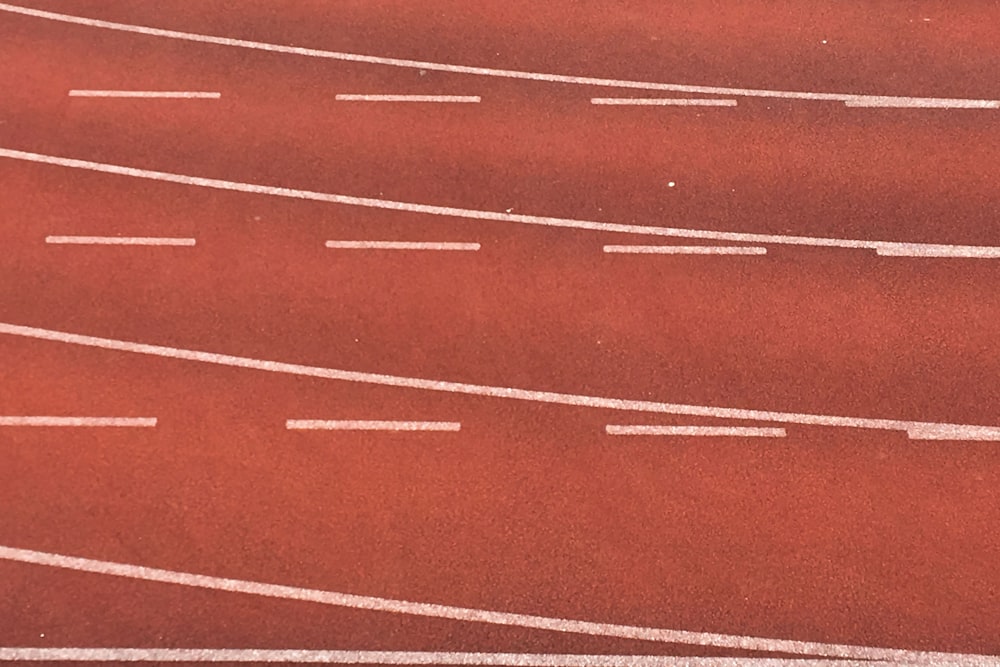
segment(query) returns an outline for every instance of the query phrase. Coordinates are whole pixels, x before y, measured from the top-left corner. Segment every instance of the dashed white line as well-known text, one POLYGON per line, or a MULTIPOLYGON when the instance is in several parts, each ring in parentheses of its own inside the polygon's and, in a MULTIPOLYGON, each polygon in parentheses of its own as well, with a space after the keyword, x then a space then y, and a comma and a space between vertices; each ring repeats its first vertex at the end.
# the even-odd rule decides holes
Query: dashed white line
POLYGON ((73 97, 100 98, 135 98, 158 99, 221 99, 221 92, 182 91, 142 91, 120 90, 85 90, 75 89, 69 91, 68 96, 73 97))
POLYGON ((46 244, 67 245, 117 245, 140 246, 165 246, 186 247, 195 246, 197 241, 193 238, 140 237, 114 237, 92 236, 47 236, 45 240, 46 244))
POLYGON ((1000 101, 992 100, 946 99, 870 96, 860 96, 853 98, 845 99, 844 103, 847 107, 860 108, 886 108, 899 109, 903 108, 918 109, 1000 109, 1000 101))
POLYGON ((988 656, 883 648, 677 630, 577 620, 410 601, 297 587, 197 574, 4 546, 0 546, 0 560, 32 564, 117 577, 282 599, 310 602, 332 606, 495 625, 536 629, 593 636, 625 638, 667 643, 708 646, 802 655, 906 662, 912 664, 937 665, 958 661, 966 667, 996 665, 996 659, 988 656))
POLYGON ((285 427, 290 430, 333 430, 356 431, 426 431, 459 432, 462 425, 458 422, 424 421, 396 421, 374 420, 325 420, 303 419, 288 419, 285 427))
POLYGON ((482 246, 478 243, 446 242, 419 242, 397 241, 339 241, 331 240, 326 242, 325 247, 335 249, 393 250, 421 250, 444 251, 479 251, 482 246))
POLYGON ((29 427, 144 427, 148 428, 157 426, 157 418, 94 417, 44 416, 0 416, 0 426, 29 427))
POLYGON ((688 98, 591 98, 591 104, 596 105, 625 106, 686 106, 709 107, 736 107, 739 103, 734 99, 710 99, 688 98))
POLYGON ((938 440, 967 441, 1000 442, 1000 427, 959 426, 955 425, 944 425, 940 426, 928 426, 912 427, 907 430, 908 437, 912 440, 938 440))
MULTIPOLYGON (((805 92, 662 83, 566 75, 450 64, 357 54, 283 45, 142 26, 64 14, 0 2, 1 11, 66 23, 152 36, 162 37, 187 41, 309 57, 423 70, 556 83, 714 95, 732 95, 744 97, 782 98, 820 101, 852 101, 868 99, 888 99, 884 96, 837 93, 805 92)), ((991 100, 963 100, 939 98, 897 98, 891 99, 904 99, 913 101, 995 103, 991 100)))
POLYGON ((408 377, 295 364, 98 337, 0 322, 0 333, 39 340, 45 340, 88 347, 270 372, 351 382, 477 396, 581 407, 738 420, 760 423, 789 423, 805 425, 903 431, 922 428, 995 428, 999 427, 873 418, 836 416, 657 402, 653 401, 601 397, 408 377))
POLYGON ((652 245, 604 245, 603 252, 611 254, 657 254, 680 255, 766 255, 768 250, 764 247, 742 246, 674 246, 652 245))
POLYGON ((417 95, 383 94, 372 95, 358 94, 337 94, 334 98, 338 101, 390 102, 444 103, 481 103, 481 96, 436 95, 417 95))
POLYGON ((260 185, 156 171, 0 148, 0 156, 23 161, 220 190, 259 194, 304 200, 439 216, 629 234, 700 239, 741 243, 753 243, 858 249, 874 249, 883 251, 920 252, 929 249, 948 248, 955 253, 996 253, 1000 257, 1000 247, 978 246, 953 246, 949 245, 843 239, 659 227, 508 213, 421 204, 260 185))
POLYGON ((681 426, 655 425, 616 425, 610 424, 606 426, 606 434, 635 436, 648 435, 712 437, 749 437, 782 438, 786 437, 786 431, 782 428, 748 427, 681 426))

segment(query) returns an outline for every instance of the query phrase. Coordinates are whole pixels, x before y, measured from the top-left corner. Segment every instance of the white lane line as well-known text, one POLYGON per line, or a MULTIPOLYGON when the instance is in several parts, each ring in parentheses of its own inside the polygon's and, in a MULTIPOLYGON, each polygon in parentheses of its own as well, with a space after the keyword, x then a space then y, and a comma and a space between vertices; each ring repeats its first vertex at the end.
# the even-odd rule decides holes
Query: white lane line
POLYGON ((157 423, 157 418, 92 417, 29 416, 0 416, 0 426, 31 427, 155 427, 157 423))
POLYGON ((930 426, 912 427, 907 430, 908 437, 912 440, 938 440, 969 441, 1000 442, 1000 427, 953 426, 930 426))
POLYGON ((330 240, 325 243, 326 248, 342 249, 391 250, 425 250, 448 251, 479 251, 482 246, 478 243, 444 242, 416 242, 394 241, 340 241, 330 240))
POLYGON ((324 420, 302 419, 288 419, 285 427, 290 430, 335 430, 358 431, 440 431, 455 432, 460 431, 461 426, 460 422, 418 421, 350 420, 324 420))
POLYGON ((415 95, 381 94, 372 95, 358 94, 337 94, 334 98, 338 101, 390 102, 448 103, 481 103, 481 97, 477 96, 435 95, 415 95))
POLYGON ((912 247, 900 247, 890 246, 876 247, 876 253, 881 256, 925 258, 1000 258, 1000 248, 990 247, 964 246, 933 245, 929 244, 925 245, 912 244, 912 247))
POLYGON ((944 661, 961 660, 963 665, 994 665, 996 659, 986 656, 872 647, 677 630, 586 621, 401 600, 211 576, 9 547, 0 545, 0 560, 4 560, 133 579, 275 598, 310 602, 332 606, 489 624, 595 636, 625 638, 667 643, 720 647, 791 654, 875 660, 893 660, 918 664, 940 664, 944 661))
POLYGON ((69 91, 68 96, 73 97, 100 98, 137 98, 160 99, 221 99, 221 92, 177 91, 141 91, 119 90, 87 90, 75 89, 69 91))
POLYGON ((990 100, 950 99, 928 99, 900 97, 868 96, 857 96, 859 97, 844 100, 844 104, 848 107, 859 108, 887 108, 898 109, 902 108, 925 109, 1000 109, 1000 101, 990 100))
POLYGON ((47 236, 45 240, 46 244, 69 245, 119 245, 142 246, 180 246, 187 247, 196 245, 196 240, 192 238, 137 237, 111 237, 89 236, 47 236))
MULTIPOLYGON (((593 86, 664 91, 698 94, 797 99, 819 101, 852 101, 870 99, 885 99, 886 96, 739 88, 650 82, 567 75, 451 64, 356 54, 222 37, 101 20, 41 10, 7 3, 0 3, 1 11, 66 23, 152 36, 277 53, 335 60, 482 76, 593 86)), ((962 100, 942 98, 892 98, 916 101, 998 103, 991 100, 962 100)))
POLYGON ((948 248, 955 252, 1000 252, 1000 247, 976 246, 955 246, 901 242, 842 239, 660 227, 528 215, 429 205, 260 185, 156 171, 0 148, 0 156, 23 161, 220 190, 240 192, 379 209, 467 219, 506 222, 553 227, 642 235, 704 239, 728 242, 886 250, 921 252, 925 248, 948 248))
MULTIPOLYGON (((275 663, 403 665, 438 665, 516 667, 801 667, 806 663, 800 658, 757 658, 687 657, 644 655, 482 653, 460 652, 315 650, 301 649, 213 649, 85 648, 0 648, 0 661, 47 662, 148 662, 166 663, 181 662, 275 663)), ((888 667, 899 663, 883 661, 816 659, 808 661, 808 667, 888 667)))
POLYGON ((657 435, 680 436, 719 437, 754 437, 783 438, 787 435, 784 428, 744 427, 683 426, 647 425, 620 425, 608 424, 605 432, 610 435, 657 435))
POLYGON ((762 422, 904 431, 923 428, 1000 428, 996 427, 901 420, 809 414, 657 402, 651 401, 601 397, 426 379, 320 367, 257 359, 77 334, 0 322, 0 333, 21 337, 152 356, 301 376, 412 389, 582 407, 663 414, 669 414, 762 422))
POLYGON ((651 245, 604 245, 603 252, 611 254, 658 254, 681 255, 764 255, 768 252, 765 247, 727 246, 673 246, 651 245))
POLYGON ((736 107, 739 103, 734 99, 709 99, 687 98, 591 98, 591 104, 596 105, 627 106, 676 106, 721 107, 736 107))

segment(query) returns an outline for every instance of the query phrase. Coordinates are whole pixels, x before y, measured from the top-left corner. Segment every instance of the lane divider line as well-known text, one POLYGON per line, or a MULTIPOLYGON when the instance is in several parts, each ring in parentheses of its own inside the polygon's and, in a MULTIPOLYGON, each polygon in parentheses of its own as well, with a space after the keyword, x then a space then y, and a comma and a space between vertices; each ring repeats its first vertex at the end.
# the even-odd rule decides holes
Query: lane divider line
POLYGON ((44 416, 0 416, 0 426, 25 427, 144 427, 148 428, 155 427, 157 423, 157 418, 92 417, 44 416))
POLYGON ((122 352, 292 375, 428 391, 600 409, 680 415, 761 422, 903 431, 914 429, 992 429, 1000 426, 982 426, 890 419, 837 416, 658 402, 653 401, 592 396, 418 378, 255 359, 246 357, 119 340, 0 322, 0 334, 122 352))
POLYGON ((68 96, 73 97, 98 98, 130 98, 153 99, 221 99, 221 92, 173 91, 140 91, 118 90, 85 90, 75 89, 69 91, 68 96))
POLYGON ((921 109, 995 109, 1000 108, 1000 102, 991 100, 910 98, 904 97, 860 97, 844 100, 845 106, 853 108, 921 109))
POLYGON ((605 429, 607 434, 612 435, 638 436, 651 435, 680 436, 715 437, 749 437, 782 438, 787 436, 785 428, 745 427, 685 426, 643 425, 622 425, 608 424, 605 429))
POLYGON ((90 236, 48 236, 44 239, 47 244, 66 245, 118 245, 141 246, 165 246, 188 247, 196 245, 196 240, 192 238, 139 237, 112 237, 90 236))
POLYGON ((423 421, 395 421, 373 420, 325 420, 303 419, 290 419, 286 421, 286 430, 333 430, 356 431, 424 431, 457 432, 461 430, 461 424, 457 422, 423 421))
POLYGON ((481 97, 477 96, 442 95, 418 95, 384 94, 369 95, 361 94, 337 94, 334 98, 338 101, 388 102, 446 103, 481 103, 481 97))
POLYGON ((590 102, 594 105, 627 106, 685 106, 708 107, 736 107, 739 103, 734 99, 710 99, 688 98, 591 98, 590 102))
POLYGON ((615 254, 657 254, 680 255, 766 255, 768 250, 764 247, 744 246, 674 246, 652 245, 606 245, 602 247, 604 253, 615 254))
POLYGON ((212 576, 4 546, 0 546, 0 560, 23 563, 110 576, 281 599, 311 602, 330 606, 454 620, 594 636, 623 638, 677 644, 708 646, 801 655, 904 662, 912 664, 937 665, 958 661, 967 667, 996 665, 996 658, 974 655, 861 646, 677 630, 577 620, 410 601, 212 576))
POLYGON ((274 196, 309 201, 318 201, 352 206, 467 219, 516 223, 543 226, 629 234, 714 240, 718 241, 856 249, 874 249, 883 251, 914 252, 939 251, 944 248, 956 253, 976 253, 980 256, 1000 256, 1000 247, 951 245, 843 239, 659 227, 508 213, 403 202, 237 182, 218 179, 184 175, 28 152, 0 147, 0 156, 22 161, 219 190, 274 196))
POLYGON ((899 100, 938 102, 964 102, 980 104, 981 108, 1000 109, 999 100, 972 100, 941 98, 888 97, 888 96, 740 88, 649 82, 481 67, 366 55, 284 45, 136 25, 59 13, 6 3, 0 3, 0 11, 65 23, 137 34, 275 53, 413 69, 555 83, 716 95, 729 95, 745 97, 781 98, 820 101, 899 100))
POLYGON ((876 247, 876 253, 881 256, 894 257, 929 258, 1000 258, 1000 248, 988 247, 935 245, 929 244, 912 244, 908 247, 900 247, 889 245, 876 247))
POLYGON ((397 241, 342 241, 330 240, 325 242, 325 247, 335 249, 393 250, 422 250, 445 251, 479 251, 482 246, 478 243, 446 242, 419 242, 397 241))
POLYGON ((936 440, 992 442, 1000 442, 1000 427, 953 426, 928 426, 912 427, 906 430, 908 437, 912 440, 936 440))

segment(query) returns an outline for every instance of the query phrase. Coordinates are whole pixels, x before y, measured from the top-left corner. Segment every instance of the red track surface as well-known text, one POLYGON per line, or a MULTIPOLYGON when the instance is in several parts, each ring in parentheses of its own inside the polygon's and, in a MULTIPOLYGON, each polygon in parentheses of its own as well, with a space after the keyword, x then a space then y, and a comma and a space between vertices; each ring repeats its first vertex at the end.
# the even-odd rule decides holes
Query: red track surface
MULTIPOLYGON (((996 443, 910 442, 903 433, 789 425, 786 440, 610 438, 605 423, 694 423, 689 419, 531 404, 285 376, 0 336, 0 414, 156 416, 156 429, 0 429, 0 545, 226 577, 486 609, 727 634, 965 653, 1000 654, 1000 457, 996 443), (460 434, 296 433, 283 429, 288 418, 461 420, 460 434)), ((670 240, 425 216, 210 190, 0 159, 0 322, 309 365, 569 393, 807 413, 1000 425, 1000 262, 877 257, 872 251, 769 247, 767 257, 605 256, 601 245, 670 240), (479 241, 478 253, 351 252, 324 249, 327 238, 479 241), (43 243, 47 234, 197 237, 196 248, 57 247, 43 243)), ((881 240, 1000 245, 1000 111, 846 109, 841 104, 740 98, 738 109, 594 108, 588 99, 621 91, 429 73, 263 53, 125 34, 0 13, 0 147, 228 180, 449 206, 649 225, 881 240), (220 102, 70 99, 71 88, 223 91, 220 102), (332 101, 337 92, 483 95, 478 105, 363 105, 332 101)), ((878 11, 861 2, 784 2, 767 8, 665 3, 538 3, 266 2, 145 3, 33 0, 32 6, 117 21, 277 43, 453 63, 696 84, 895 95, 1000 97, 1000 8, 979 3, 924 3, 878 11)), ((0 646, 264 647, 741 655, 721 649, 614 640, 339 609, 137 582, 0 561, 0 646)))

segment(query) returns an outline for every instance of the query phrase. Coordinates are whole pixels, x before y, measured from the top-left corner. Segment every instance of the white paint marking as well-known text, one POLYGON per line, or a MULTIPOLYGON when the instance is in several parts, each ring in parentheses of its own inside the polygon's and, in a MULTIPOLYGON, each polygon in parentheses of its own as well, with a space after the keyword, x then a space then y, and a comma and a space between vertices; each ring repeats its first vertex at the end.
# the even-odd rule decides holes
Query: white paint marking
MULTIPOLYGON (((649 82, 554 74, 449 64, 330 51, 177 31, 95 19, 47 11, 0 2, 0 11, 13 13, 65 23, 193 42, 318 58, 444 72, 555 83, 714 95, 732 95, 744 97, 782 98, 820 101, 839 101, 873 99, 887 99, 883 96, 738 88, 649 82)), ((988 100, 957 100, 937 98, 891 98, 918 101, 992 103, 988 100)))
POLYGON ((591 103, 595 105, 630 106, 687 106, 710 107, 736 107, 739 103, 734 99, 707 99, 685 98, 591 98, 591 103))
POLYGON ((764 255, 768 252, 765 247, 723 246, 669 246, 647 245, 606 245, 602 248, 605 253, 618 254, 658 254, 681 255, 764 255))
POLYGON ((358 431, 442 431, 455 432, 460 431, 461 424, 457 422, 415 421, 348 420, 328 420, 288 419, 285 427, 290 430, 335 430, 358 431))
POLYGON ((0 426, 55 427, 155 427, 157 423, 157 418, 92 417, 29 416, 0 416, 0 426))
POLYGON ((916 98, 902 97, 868 96, 858 96, 853 98, 845 99, 844 103, 847 107, 858 108, 889 108, 896 109, 900 108, 923 109, 1000 109, 1000 101, 992 100, 916 98))
POLYGON ((479 243, 441 242, 417 242, 395 241, 338 241, 330 240, 325 243, 327 248, 342 249, 389 250, 424 250, 447 251, 478 251, 481 247, 479 243))
MULTIPOLYGON (((801 658, 756 658, 688 657, 645 655, 480 653, 460 652, 311 650, 303 649, 224 649, 76 648, 0 648, 0 661, 47 662, 146 662, 168 663, 179 662, 278 663, 404 665, 438 665, 516 667, 799 667, 805 664, 801 658)), ((808 661, 808 667, 889 667, 897 663, 882 661, 854 661, 818 659, 808 661)))
POLYGON ((45 240, 46 244, 93 245, 118 245, 141 246, 181 246, 188 247, 196 245, 196 240, 192 238, 133 237, 109 237, 87 236, 47 236, 45 240))
POLYGON ((912 427, 907 430, 908 437, 913 440, 937 440, 970 441, 1000 442, 1000 427, 944 425, 940 426, 930 426, 912 427))
POLYGON ((949 248, 956 252, 981 252, 1000 253, 1000 247, 974 246, 953 246, 898 242, 842 239, 658 227, 528 215, 429 205, 260 185, 162 172, 0 148, 0 156, 18 160, 199 187, 312 201, 440 216, 629 234, 702 239, 732 242, 859 249, 894 250, 900 252, 920 252, 927 249, 949 248))
POLYGON ((699 437, 752 437, 783 438, 787 435, 784 428, 740 427, 683 426, 649 425, 614 425, 610 424, 605 427, 608 435, 625 435, 629 436, 638 435, 694 436, 699 437))
POLYGON ((989 247, 969 246, 928 245, 911 244, 911 247, 902 247, 890 246, 876 247, 877 254, 881 256, 924 258, 1000 258, 1000 248, 989 247))
POLYGON ((69 90, 69 97, 104 98, 138 98, 161 99, 221 99, 221 92, 169 91, 139 91, 117 90, 69 90))
POLYGON ((657 402, 651 401, 600 397, 436 380, 327 368, 265 360, 118 340, 5 323, 0 323, 0 333, 28 338, 145 355, 293 375, 412 389, 582 407, 663 414, 670 414, 762 422, 904 431, 916 428, 1000 428, 930 422, 808 414, 657 402))
POLYGON ((374 95, 352 94, 339 94, 334 97, 339 101, 389 102, 447 103, 481 103, 481 97, 477 96, 433 95, 407 95, 385 94, 374 95))
POLYGON ((595 636, 624 638, 659 642, 805 655, 875 660, 886 660, 931 665, 960 660, 963 665, 997 665, 996 658, 974 655, 893 649, 676 630, 576 620, 409 601, 320 590, 182 572, 10 547, 0 545, 0 560, 4 560, 133 579, 290 600, 304 601, 333 606, 410 615, 595 636))

